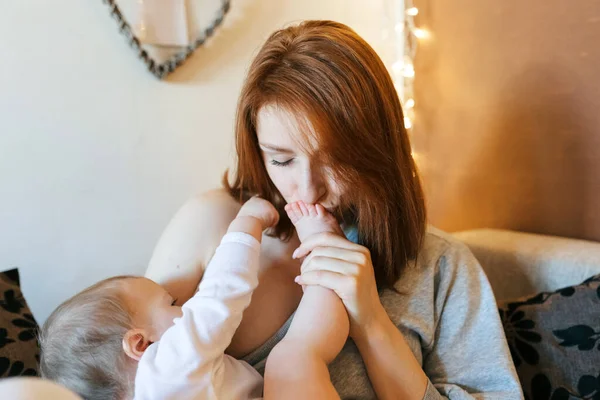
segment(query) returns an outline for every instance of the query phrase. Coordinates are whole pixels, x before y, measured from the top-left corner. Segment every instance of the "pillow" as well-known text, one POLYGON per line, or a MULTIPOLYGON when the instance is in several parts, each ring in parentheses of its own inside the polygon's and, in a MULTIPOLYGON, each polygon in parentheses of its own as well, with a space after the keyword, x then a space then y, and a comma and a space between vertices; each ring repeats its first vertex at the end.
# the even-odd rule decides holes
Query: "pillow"
POLYGON ((18 270, 14 269, 0 274, 0 378, 19 376, 38 376, 39 348, 36 338, 37 336, 38 326, 21 292, 18 270))
POLYGON ((573 397, 600 400, 600 275, 595 275, 578 285, 564 288, 553 292, 543 292, 531 297, 510 302, 502 306, 499 310, 513 359, 526 399, 535 400, 565 400, 573 397))

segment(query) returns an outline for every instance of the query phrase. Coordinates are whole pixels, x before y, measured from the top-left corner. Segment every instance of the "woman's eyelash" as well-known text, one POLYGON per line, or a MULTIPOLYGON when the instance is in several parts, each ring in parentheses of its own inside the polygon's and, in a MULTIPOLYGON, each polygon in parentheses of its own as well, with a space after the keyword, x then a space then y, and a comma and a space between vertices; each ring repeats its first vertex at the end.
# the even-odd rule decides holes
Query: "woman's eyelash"
POLYGON ((275 160, 271 160, 270 163, 275 166, 282 167, 289 165, 293 160, 294 159, 291 159, 284 162, 280 162, 275 160))
POLYGON ((176 305, 177 299, 174 299, 171 305, 173 306, 176 305))

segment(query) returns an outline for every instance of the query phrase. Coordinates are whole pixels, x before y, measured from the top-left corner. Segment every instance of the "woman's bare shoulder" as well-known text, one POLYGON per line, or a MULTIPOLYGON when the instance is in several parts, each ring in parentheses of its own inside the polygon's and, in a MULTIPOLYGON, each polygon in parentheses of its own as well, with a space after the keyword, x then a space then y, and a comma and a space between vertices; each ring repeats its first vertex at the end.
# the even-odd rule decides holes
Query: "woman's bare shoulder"
POLYGON ((230 223, 236 216, 241 206, 238 202, 234 199, 223 189, 215 189, 196 194, 186 201, 173 218, 171 222, 179 226, 187 226, 192 230, 201 232, 201 236, 207 238, 209 242, 215 242, 211 239, 219 240, 225 233, 230 223))
POLYGON ((183 204, 171 219, 162 234, 155 248, 147 271, 145 275, 161 284, 175 275, 186 275, 198 278, 219 244, 221 239, 226 232, 230 223, 236 216, 240 206, 224 189, 216 189, 194 195, 183 204))
POLYGON ((194 204, 210 211, 223 212, 234 210, 237 212, 241 206, 239 202, 234 199, 224 188, 217 188, 196 194, 187 201, 186 204, 194 204))
POLYGON ((222 236, 226 230, 229 224, 236 216, 240 208, 240 204, 233 199, 224 189, 214 189, 209 191, 197 194, 193 196, 184 203, 174 216, 169 225, 174 225, 179 228, 187 226, 191 229, 196 230, 201 229, 203 236, 222 236))

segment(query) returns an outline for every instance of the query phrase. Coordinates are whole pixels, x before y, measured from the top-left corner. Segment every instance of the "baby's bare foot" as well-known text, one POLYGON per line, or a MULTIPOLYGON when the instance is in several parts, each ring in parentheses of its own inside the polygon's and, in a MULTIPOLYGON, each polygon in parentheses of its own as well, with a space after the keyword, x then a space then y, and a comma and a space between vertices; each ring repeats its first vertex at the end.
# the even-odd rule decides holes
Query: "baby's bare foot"
POLYGON ((296 228, 301 243, 310 236, 317 233, 328 232, 339 234, 343 236, 343 232, 335 217, 327 211, 324 207, 319 204, 306 204, 300 200, 299 202, 289 203, 284 207, 291 221, 296 228))

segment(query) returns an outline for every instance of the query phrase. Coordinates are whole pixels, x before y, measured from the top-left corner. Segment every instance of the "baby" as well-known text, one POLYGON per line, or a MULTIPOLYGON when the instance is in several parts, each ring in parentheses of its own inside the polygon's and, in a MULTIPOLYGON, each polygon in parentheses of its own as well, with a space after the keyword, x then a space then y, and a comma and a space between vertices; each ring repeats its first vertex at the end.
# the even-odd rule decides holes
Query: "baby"
MULTIPOLYGON (((43 377, 56 381, 87 399, 259 399, 263 393, 263 379, 250 365, 225 354, 258 282, 260 240, 264 230, 277 224, 280 215, 268 201, 255 197, 246 202, 230 225, 205 272, 196 294, 181 307, 175 306, 175 299, 162 287, 147 278, 128 276, 115 277, 100 282, 69 299, 55 310, 44 325, 40 336, 41 352, 40 369, 43 377)), ((332 291, 318 287, 308 287, 286 336, 276 347, 267 361, 265 398, 339 398, 330 381, 327 366, 340 351, 348 336, 348 319, 340 300, 332 291), (297 385, 299 380, 306 384, 297 385)), ((296 203, 285 207, 302 240, 315 233, 329 231, 341 233, 336 220, 320 206, 296 203)))

